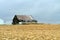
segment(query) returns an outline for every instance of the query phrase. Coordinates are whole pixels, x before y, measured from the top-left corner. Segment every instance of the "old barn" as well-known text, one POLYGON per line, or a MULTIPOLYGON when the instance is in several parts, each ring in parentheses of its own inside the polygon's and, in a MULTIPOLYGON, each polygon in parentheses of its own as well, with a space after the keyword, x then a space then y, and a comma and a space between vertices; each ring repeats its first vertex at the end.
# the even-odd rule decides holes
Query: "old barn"
POLYGON ((37 23, 37 19, 36 21, 32 16, 26 15, 15 15, 12 21, 12 24, 18 24, 29 23, 37 23))

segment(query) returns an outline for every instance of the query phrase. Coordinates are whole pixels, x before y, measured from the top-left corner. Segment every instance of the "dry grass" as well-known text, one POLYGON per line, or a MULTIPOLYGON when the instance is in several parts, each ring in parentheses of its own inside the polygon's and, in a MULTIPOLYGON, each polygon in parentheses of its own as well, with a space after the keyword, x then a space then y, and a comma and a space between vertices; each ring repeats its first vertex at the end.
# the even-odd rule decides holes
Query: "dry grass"
POLYGON ((60 40, 60 25, 49 25, 45 24, 37 25, 38 24, 32 25, 33 24, 29 25, 1 25, 0 28, 0 40, 60 40))

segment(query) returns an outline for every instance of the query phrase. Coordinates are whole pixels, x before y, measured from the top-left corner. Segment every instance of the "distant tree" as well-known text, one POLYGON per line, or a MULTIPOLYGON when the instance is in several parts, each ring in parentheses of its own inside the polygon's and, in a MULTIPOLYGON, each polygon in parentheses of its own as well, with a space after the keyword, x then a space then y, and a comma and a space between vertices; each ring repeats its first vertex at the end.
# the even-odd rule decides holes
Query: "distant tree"
POLYGON ((37 23, 37 20, 33 20, 31 21, 37 23))

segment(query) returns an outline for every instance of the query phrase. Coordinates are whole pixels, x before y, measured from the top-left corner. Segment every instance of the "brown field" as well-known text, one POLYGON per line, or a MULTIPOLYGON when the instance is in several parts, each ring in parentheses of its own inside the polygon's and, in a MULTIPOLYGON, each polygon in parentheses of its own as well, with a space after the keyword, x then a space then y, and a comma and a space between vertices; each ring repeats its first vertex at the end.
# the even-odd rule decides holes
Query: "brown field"
POLYGON ((33 24, 29 25, 0 25, 0 40, 60 40, 60 25, 55 25, 57 24, 53 25, 47 24, 42 24, 36 25, 38 24, 32 25, 33 24))

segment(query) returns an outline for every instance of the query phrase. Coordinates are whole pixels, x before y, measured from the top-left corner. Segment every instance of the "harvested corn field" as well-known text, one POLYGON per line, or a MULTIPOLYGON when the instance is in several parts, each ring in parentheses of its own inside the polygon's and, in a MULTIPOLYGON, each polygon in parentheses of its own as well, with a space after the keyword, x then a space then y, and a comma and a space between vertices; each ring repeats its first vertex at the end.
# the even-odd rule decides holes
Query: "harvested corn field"
POLYGON ((0 40, 60 40, 60 25, 53 25, 45 24, 42 24, 38 25, 1 25, 0 28, 0 40))

